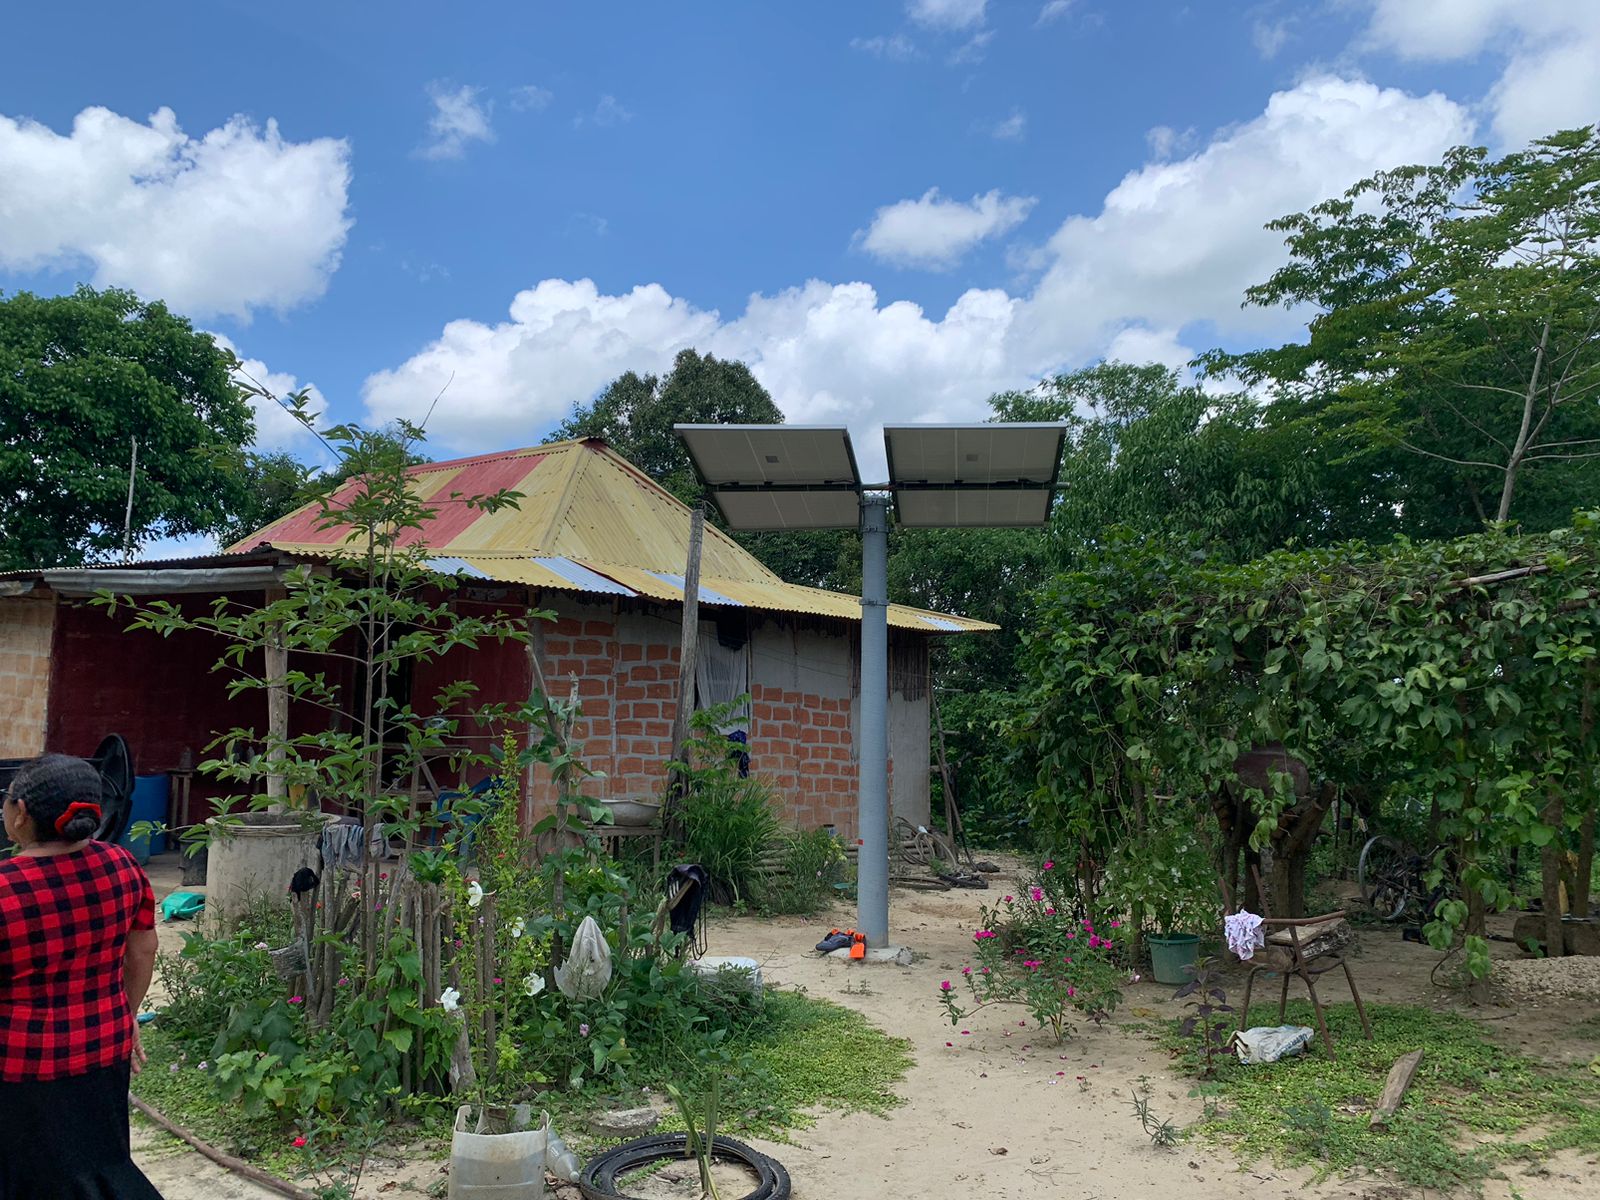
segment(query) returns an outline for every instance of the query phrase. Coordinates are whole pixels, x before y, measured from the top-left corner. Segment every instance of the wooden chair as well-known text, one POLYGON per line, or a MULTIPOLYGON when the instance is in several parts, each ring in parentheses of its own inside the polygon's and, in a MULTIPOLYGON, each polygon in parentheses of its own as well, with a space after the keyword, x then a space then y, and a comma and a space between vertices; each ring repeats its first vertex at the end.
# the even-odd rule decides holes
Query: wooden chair
POLYGON ((1258 973, 1278 974, 1282 977, 1278 1023, 1284 1022, 1290 979, 1296 976, 1304 982, 1314 1010, 1317 1027, 1330 1058, 1337 1057, 1314 980, 1330 971, 1342 968, 1368 1042, 1373 1039, 1372 1028, 1344 952, 1352 936, 1344 910, 1305 918, 1275 918, 1267 915, 1268 897, 1258 871, 1251 867, 1263 911, 1261 928, 1266 944, 1247 962, 1250 968, 1240 1009, 1240 1030, 1246 1029, 1253 982, 1258 973))

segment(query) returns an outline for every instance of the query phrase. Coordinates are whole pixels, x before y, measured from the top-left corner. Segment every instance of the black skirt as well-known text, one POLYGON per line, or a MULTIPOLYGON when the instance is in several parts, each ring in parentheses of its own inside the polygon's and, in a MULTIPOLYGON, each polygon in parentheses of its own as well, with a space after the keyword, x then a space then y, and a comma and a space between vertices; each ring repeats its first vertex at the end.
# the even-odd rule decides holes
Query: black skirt
POLYGON ((129 1134, 129 1065, 124 1064, 52 1081, 0 1082, 0 1200, 161 1200, 160 1195, 131 1160, 129 1134))

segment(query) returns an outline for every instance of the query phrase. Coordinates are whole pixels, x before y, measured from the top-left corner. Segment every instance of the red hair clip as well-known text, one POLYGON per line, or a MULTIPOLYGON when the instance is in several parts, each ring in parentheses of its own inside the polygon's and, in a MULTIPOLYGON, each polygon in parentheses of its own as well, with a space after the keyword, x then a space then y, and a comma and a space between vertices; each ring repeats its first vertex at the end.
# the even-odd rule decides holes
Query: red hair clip
POLYGON ((76 801, 70 803, 65 810, 56 820, 54 824, 55 829, 58 834, 64 834, 66 825, 79 813, 90 813, 98 823, 101 816, 101 808, 97 803, 76 801))

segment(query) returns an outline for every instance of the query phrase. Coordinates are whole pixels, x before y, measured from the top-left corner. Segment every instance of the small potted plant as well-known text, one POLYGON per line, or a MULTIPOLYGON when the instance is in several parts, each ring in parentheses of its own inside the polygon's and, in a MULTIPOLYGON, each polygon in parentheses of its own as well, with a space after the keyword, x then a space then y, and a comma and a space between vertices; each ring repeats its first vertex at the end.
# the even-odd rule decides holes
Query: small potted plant
POLYGON ((1189 982, 1198 961, 1201 938, 1211 933, 1220 923, 1220 904, 1215 873, 1204 843, 1191 831, 1172 821, 1123 847, 1107 868, 1105 894, 1120 910, 1141 915, 1151 956, 1152 975, 1158 983, 1178 985, 1189 982))

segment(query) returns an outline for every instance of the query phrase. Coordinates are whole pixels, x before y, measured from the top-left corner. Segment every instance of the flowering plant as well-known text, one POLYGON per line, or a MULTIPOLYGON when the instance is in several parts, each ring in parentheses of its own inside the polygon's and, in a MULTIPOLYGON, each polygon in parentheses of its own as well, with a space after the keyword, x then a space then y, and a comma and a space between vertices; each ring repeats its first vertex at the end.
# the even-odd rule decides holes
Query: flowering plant
POLYGON ((1098 1023, 1110 1015, 1120 1000, 1121 971, 1117 963, 1121 921, 1111 920, 1098 925, 1092 918, 1079 918, 1060 908, 1041 884, 1034 883, 1019 896, 1006 895, 998 905, 983 908, 983 926, 974 932, 975 962, 962 968, 960 989, 970 997, 970 1004, 958 999, 958 989, 949 979, 940 983, 940 999, 954 1026, 982 1008, 998 1005, 1017 1005, 1027 1009, 1040 1029, 1049 1028, 1058 1042, 1072 1034, 1071 1014, 1078 1013, 1098 1023))

